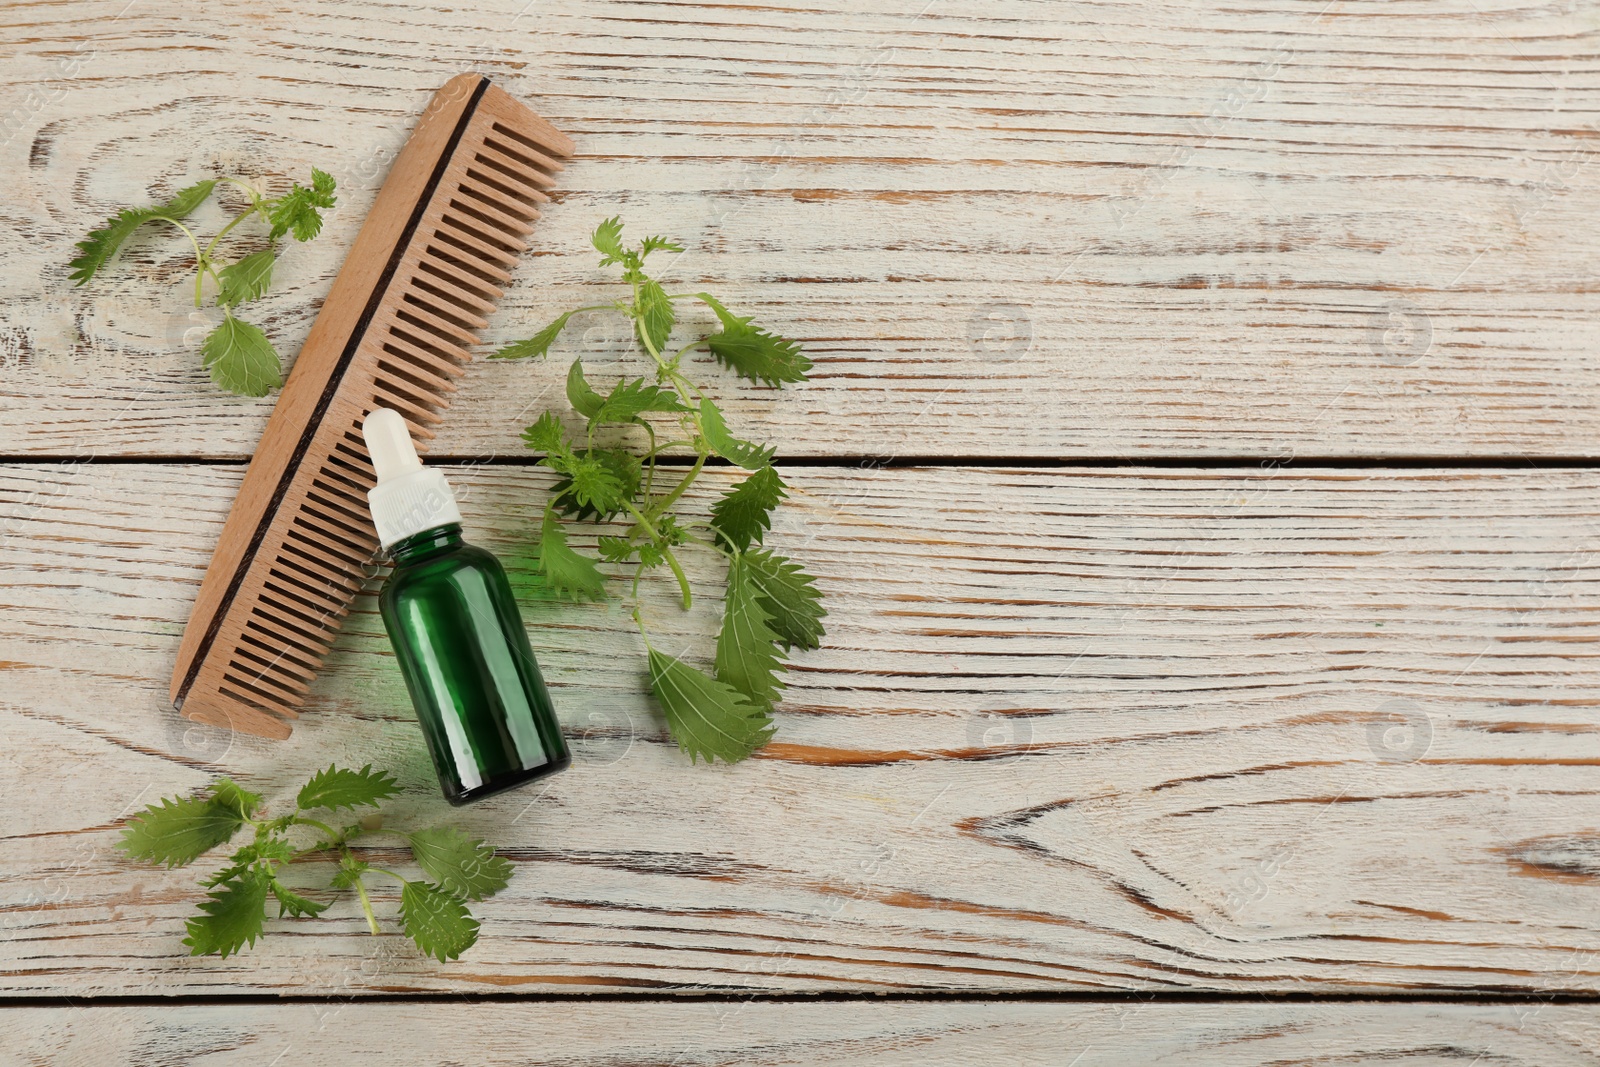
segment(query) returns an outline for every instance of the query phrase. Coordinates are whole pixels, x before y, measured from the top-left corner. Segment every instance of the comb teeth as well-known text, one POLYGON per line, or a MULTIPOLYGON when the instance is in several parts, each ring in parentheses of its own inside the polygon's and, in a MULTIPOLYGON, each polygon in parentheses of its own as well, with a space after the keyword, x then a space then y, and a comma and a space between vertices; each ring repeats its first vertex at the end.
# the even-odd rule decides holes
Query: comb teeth
POLYGON ((292 370, 227 520, 180 647, 171 695, 177 708, 191 718, 266 736, 286 737, 378 549, 365 498, 375 479, 359 429, 366 414, 380 405, 401 412, 422 450, 433 436, 482 331, 500 299, 572 145, 561 133, 478 75, 462 75, 437 93, 387 178, 292 370))

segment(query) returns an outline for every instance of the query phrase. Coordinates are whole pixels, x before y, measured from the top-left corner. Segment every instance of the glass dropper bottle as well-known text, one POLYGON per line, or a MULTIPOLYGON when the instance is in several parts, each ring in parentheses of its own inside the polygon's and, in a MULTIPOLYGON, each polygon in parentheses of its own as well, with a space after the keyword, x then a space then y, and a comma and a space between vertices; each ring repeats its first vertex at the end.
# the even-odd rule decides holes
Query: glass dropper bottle
POLYGON ((368 496, 372 517, 393 566, 379 596, 381 614, 414 705, 446 799, 457 806, 567 768, 571 760, 502 564, 490 553, 463 541, 460 512, 442 472, 421 465, 404 419, 392 409, 378 408, 365 417, 363 434, 378 480, 368 496))

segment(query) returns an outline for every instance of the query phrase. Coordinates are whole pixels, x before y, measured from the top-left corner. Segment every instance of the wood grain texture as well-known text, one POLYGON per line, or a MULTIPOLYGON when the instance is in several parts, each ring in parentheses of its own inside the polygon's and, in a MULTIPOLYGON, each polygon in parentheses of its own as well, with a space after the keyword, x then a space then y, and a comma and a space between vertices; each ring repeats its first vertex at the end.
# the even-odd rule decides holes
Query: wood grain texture
POLYGON ((960 1000, 933 1003, 601 1002, 563 1001, 532 1004, 343 1002, 293 1005, 13 1008, 0 1010, 0 1025, 14 1036, 0 1056, 21 1067, 99 1067, 111 1063, 142 1067, 181 1063, 189 1067, 294 1063, 305 1067, 481 1064, 487 1067, 583 1063, 761 1067, 800 1064, 966 1067, 974 1062, 1023 1067, 1287 1067, 1446 1067, 1477 1063, 1521 1067, 1590 1067, 1600 1059, 1600 1027, 1590 1006, 1550 1003, 1461 1005, 1350 1003, 987 1003, 960 1000))
MULTIPOLYGON (((163 238, 141 242, 92 290, 68 290, 70 245, 109 212, 223 168, 284 182, 318 163, 341 179, 342 205, 322 239, 285 256, 264 320, 286 353, 297 349, 415 113, 451 73, 482 68, 574 137, 579 154, 486 344, 525 336, 559 310, 611 296, 584 238, 609 213, 685 239, 693 251, 671 265, 673 284, 707 288, 806 343, 819 367, 813 384, 782 394, 729 387, 733 418, 789 455, 1593 455, 1600 424, 1600 368, 1592 358, 1600 303, 1598 11, 1576 2, 1265 0, 1214 8, 1179 2, 1038 4, 1017 0, 826 0, 818 6, 498 0, 443 8, 364 0, 138 5, 108 2, 9 4, 0 26, 7 48, 0 97, 0 455, 247 456, 271 405, 220 396, 198 368, 205 318, 184 306, 182 249, 163 238)), ((593 319, 546 364, 475 367, 437 447, 462 457, 521 451, 516 432, 554 394, 569 358, 625 359, 626 330, 593 319)))
MULTIPOLYGON (((181 720, 166 708, 164 683, 207 552, 241 475, 238 467, 54 464, 0 469, 0 794, 7 817, 0 857, 0 984, 19 995, 192 994, 225 990, 332 996, 390 992, 1223 990, 1273 992, 1501 990, 1531 996, 1600 989, 1600 797, 1594 628, 1600 623, 1600 473, 1585 471, 1196 471, 791 469, 795 492, 772 536, 817 573, 832 610, 824 648, 795 661, 774 745, 737 768, 690 767, 645 700, 638 642, 621 603, 576 607, 539 601, 528 582, 526 537, 549 482, 540 471, 500 466, 454 469, 472 537, 507 559, 575 755, 575 769, 547 783, 452 813, 440 798, 370 597, 359 602, 289 741, 230 736, 181 720), (392 821, 456 820, 503 845, 518 870, 508 891, 483 906, 483 941, 460 963, 439 966, 392 933, 373 940, 348 900, 316 919, 277 923, 256 951, 224 961, 180 956, 197 874, 136 866, 111 851, 119 818, 225 770, 281 804, 303 769, 332 760, 393 767, 407 788, 392 821)), ((714 623, 714 597, 685 617, 655 588, 646 612, 668 651, 705 654, 714 623)))

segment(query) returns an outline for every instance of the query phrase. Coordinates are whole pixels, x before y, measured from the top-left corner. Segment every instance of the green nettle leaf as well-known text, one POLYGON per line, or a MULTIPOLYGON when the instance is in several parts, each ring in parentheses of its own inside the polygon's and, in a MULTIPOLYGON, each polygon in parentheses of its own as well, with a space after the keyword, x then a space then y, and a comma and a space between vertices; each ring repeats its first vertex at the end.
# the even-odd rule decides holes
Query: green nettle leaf
POLYGON ((125 209, 109 219, 105 227, 91 232, 86 239, 77 243, 79 255, 68 264, 73 269, 70 278, 78 285, 86 284, 106 264, 121 246, 143 223, 157 219, 181 220, 189 215, 210 196, 217 180, 204 180, 182 190, 165 204, 135 209, 125 209))
POLYGON ((270 882, 270 891, 279 903, 279 918, 289 915, 299 917, 307 915, 314 917, 331 906, 327 903, 315 901, 296 892, 274 878, 270 882))
POLYGON ((675 320, 675 313, 672 303, 660 285, 652 279, 644 278, 639 282, 637 324, 639 335, 649 348, 659 355, 664 355, 675 320))
POLYGON ((656 523, 656 528, 662 542, 669 545, 674 546, 686 543, 691 537, 689 530, 682 525, 676 516, 669 513, 659 517, 656 523))
POLYGON ((400 913, 403 927, 422 949, 443 961, 455 958, 476 941, 478 926, 462 901, 487 898, 507 886, 513 867, 486 843, 448 826, 405 834, 418 865, 439 884, 411 881, 390 870, 374 867, 352 854, 350 842, 363 834, 379 831, 380 821, 370 817, 337 830, 302 812, 352 810, 372 806, 400 792, 393 776, 367 765, 356 771, 332 765, 314 775, 297 794, 294 810, 274 818, 260 816, 261 797, 226 778, 218 778, 202 797, 164 799, 130 820, 120 846, 134 857, 174 866, 189 863, 204 851, 230 839, 241 826, 253 825, 254 837, 231 854, 228 863, 200 882, 209 892, 196 915, 187 920, 184 942, 192 955, 216 954, 225 958, 255 944, 264 931, 269 899, 278 902, 277 917, 317 917, 331 904, 311 897, 276 877, 287 865, 302 860, 322 863, 337 857, 331 888, 357 890, 362 910, 374 935, 379 932, 377 917, 365 888, 364 874, 388 876, 404 882, 400 913), (291 836, 296 828, 315 830, 318 836, 307 841, 291 836))
POLYGON ((414 832, 408 836, 416 863, 444 889, 467 900, 480 900, 493 895, 508 885, 513 872, 512 865, 481 840, 475 839, 454 827, 441 827, 414 832))
POLYGON ((244 790, 230 779, 223 777, 216 780, 210 787, 209 791, 216 802, 237 814, 241 822, 251 816, 261 805, 262 797, 258 794, 244 790))
POLYGON ((662 236, 646 236, 641 243, 639 255, 641 259, 658 250, 677 252, 684 251, 682 245, 675 241, 662 236))
POLYGON ((795 343, 753 325, 750 318, 732 315, 718 300, 708 294, 700 293, 696 297, 711 307, 723 326, 722 331, 706 338, 706 344, 718 361, 738 375, 772 386, 805 381, 813 365, 795 343))
POLYGON ((591 236, 592 245, 603 255, 600 265, 604 267, 623 261, 625 254, 620 241, 622 224, 619 216, 614 216, 601 222, 591 236))
POLYGON ((612 563, 625 563, 633 556, 638 547, 625 538, 610 536, 600 536, 598 540, 598 547, 602 560, 612 563))
POLYGON ((411 881, 404 885, 401 900, 401 916, 404 931, 423 952, 443 962, 457 958, 476 942, 480 926, 457 896, 426 882, 411 881))
POLYGON ((330 887, 335 889, 350 888, 356 885, 362 874, 371 869, 368 863, 346 854, 341 857, 339 869, 335 873, 330 882, 330 887))
POLYGON ((814 579, 788 558, 765 549, 746 551, 742 558, 749 571, 750 581, 762 606, 767 612, 770 627, 785 646, 809 650, 816 649, 825 632, 820 620, 828 614, 821 606, 821 594, 814 586, 814 579))
POLYGON ((230 861, 240 869, 262 860, 268 860, 281 864, 290 862, 293 853, 287 842, 280 838, 266 837, 253 842, 237 851, 230 857, 230 861))
POLYGON ((620 380, 594 411, 587 414, 592 425, 604 423, 627 423, 640 421, 637 417, 645 412, 680 413, 690 410, 682 405, 673 391, 646 382, 642 377, 632 381, 620 380))
POLYGON ((319 202, 318 207, 333 207, 335 202, 333 195, 336 188, 336 182, 331 175, 314 167, 312 171, 313 179, 313 190, 317 197, 326 199, 325 203, 319 202))
POLYGON ((188 936, 182 941, 191 948, 190 955, 219 954, 224 958, 248 945, 252 946, 263 931, 265 903, 272 878, 267 872, 259 868, 251 868, 235 879, 221 884, 199 907, 204 914, 187 920, 188 936))
POLYGON ((260 397, 281 384, 281 360, 265 334, 256 327, 228 314, 222 322, 205 339, 202 349, 203 363, 210 371, 213 381, 223 389, 240 395, 260 397))
POLYGON ((220 869, 212 875, 200 881, 200 886, 207 888, 212 888, 237 879, 249 869, 249 864, 230 864, 230 866, 220 869))
MULTIPOLYGON (((548 586, 575 598, 604 596, 605 580, 593 558, 571 551, 558 516, 624 525, 624 536, 599 536, 597 553, 609 565, 635 564, 632 596, 639 596, 639 578, 656 567, 669 567, 686 611, 695 597, 678 546, 707 547, 703 523, 684 520, 673 511, 709 460, 723 458, 751 472, 711 506, 712 546, 732 558, 713 672, 655 652, 638 612, 634 611, 649 650, 650 684, 676 740, 695 762, 739 761, 767 742, 775 730, 769 713, 783 692, 784 652, 817 646, 823 634, 821 596, 800 566, 761 547, 777 505, 788 498, 787 486, 772 465, 776 449, 734 437, 719 406, 685 375, 683 355, 703 343, 723 366, 752 381, 772 386, 805 380, 813 365, 797 344, 732 313, 715 296, 695 294, 718 316, 720 331, 678 351, 668 350, 676 324, 674 305, 660 284, 645 273, 645 259, 655 251, 682 252, 683 246, 662 235, 647 236, 634 248, 624 247, 622 220, 611 216, 590 235, 603 266, 617 266, 633 298, 611 305, 632 319, 636 340, 652 354, 656 377, 621 378, 602 397, 576 360, 567 372, 566 393, 573 410, 588 422, 579 448, 552 411, 524 431, 523 438, 557 476, 541 523, 535 567, 548 586), (649 452, 593 447, 599 427, 642 426, 649 439, 649 452), (688 445, 694 464, 657 484, 661 466, 678 462, 660 456, 688 445), (651 413, 678 417, 646 420, 651 413)), ((543 353, 566 322, 565 316, 507 354, 543 353)), ((453 885, 441 870, 428 872, 448 889, 453 885)))
POLYGON ((131 857, 171 868, 188 864, 205 852, 230 840, 244 821, 238 811, 214 799, 173 797, 149 806, 129 821, 119 845, 131 857))
POLYGON ((701 429, 707 444, 718 454, 736 464, 749 470, 756 470, 769 464, 775 452, 775 448, 758 446, 732 436, 727 429, 722 413, 715 403, 707 397, 700 400, 701 429))
POLYGON ((552 488, 552 502, 564 514, 582 521, 607 520, 621 510, 625 501, 630 501, 637 495, 642 475, 642 467, 638 457, 622 449, 589 449, 573 454, 569 460, 563 460, 557 469, 570 472, 581 465, 598 464, 608 471, 621 487, 611 495, 602 498, 592 495, 581 501, 575 489, 575 478, 567 473, 552 488))
POLYGON ((377 806, 380 802, 401 792, 396 780, 385 771, 374 771, 369 763, 358 771, 332 766, 315 774, 297 794, 297 807, 303 810, 322 808, 332 810, 343 808, 355 809, 362 806, 377 806))
POLYGON ((288 194, 279 199, 267 213, 271 224, 271 238, 276 239, 291 231, 296 240, 303 242, 315 238, 320 232, 323 222, 319 209, 332 208, 336 202, 334 195, 335 181, 329 174, 313 168, 313 182, 310 188, 295 183, 288 194))
POLYGON ((576 359, 570 366, 566 381, 566 394, 573 409, 591 421, 604 404, 604 399, 590 387, 584 375, 581 359, 576 359))
POLYGON ((596 456, 585 453, 575 458, 568 470, 569 486, 566 491, 581 508, 588 509, 600 514, 610 514, 620 509, 624 485, 610 465, 596 456))
POLYGON ((760 543, 770 526, 770 514, 780 501, 787 497, 785 484, 772 466, 764 466, 748 476, 711 505, 711 523, 731 546, 742 552, 753 542, 760 543))
POLYGON ((229 308, 261 297, 270 286, 275 257, 273 250, 266 249, 247 256, 223 268, 218 274, 221 285, 217 298, 218 303, 229 308))
POLYGON ((500 349, 492 354, 491 358, 511 359, 545 356, 552 344, 564 329, 574 312, 568 312, 558 317, 539 331, 531 338, 515 342, 500 349))
POLYGON ((670 729, 679 746, 695 761, 720 759, 730 763, 744 759, 769 740, 774 729, 768 715, 744 695, 727 684, 680 660, 649 648, 648 652, 651 689, 663 709, 670 729))
POLYGON ((604 597, 605 576, 599 571, 594 561, 568 547, 564 531, 553 510, 547 509, 542 522, 538 557, 536 565, 539 572, 553 589, 574 599, 583 598, 600 599, 604 597))
POLYGON ((717 641, 715 664, 717 679, 743 694, 756 706, 767 712, 778 701, 783 685, 777 674, 785 669, 776 647, 777 636, 769 625, 769 614, 755 588, 748 565, 742 555, 736 555, 730 563, 722 627, 717 641))
POLYGON ((528 448, 535 451, 554 453, 563 451, 567 448, 565 433, 559 418, 551 411, 545 411, 535 423, 524 429, 522 437, 528 448))

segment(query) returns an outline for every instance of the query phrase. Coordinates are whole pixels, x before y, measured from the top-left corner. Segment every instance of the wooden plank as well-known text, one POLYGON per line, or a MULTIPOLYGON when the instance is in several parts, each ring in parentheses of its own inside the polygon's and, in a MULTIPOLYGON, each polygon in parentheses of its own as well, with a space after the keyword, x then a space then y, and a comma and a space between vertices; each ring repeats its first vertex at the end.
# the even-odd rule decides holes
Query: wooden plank
MULTIPOLYGON (((525 595, 529 627, 576 751, 573 772, 453 814, 441 800, 370 598, 362 598, 290 741, 229 737, 183 721, 165 707, 165 682, 207 552, 240 477, 239 467, 60 464, 0 467, 0 791, 7 816, 0 858, 0 984, 13 995, 182 994, 229 988, 311 996, 392 992, 1196 990, 1281 991, 1509 990, 1535 995, 1600 989, 1600 923, 1592 906, 1600 852, 1594 643, 1600 600, 1595 561, 1600 472, 1562 470, 1214 471, 799 469, 773 538, 811 566, 830 599, 827 646, 796 661, 774 746, 737 768, 690 767, 643 696, 640 647, 622 600, 580 608, 530 599, 526 539, 549 482, 539 470, 501 466, 455 469, 472 537, 503 555, 525 595), (111 851, 120 817, 226 770, 281 804, 305 773, 332 760, 392 767, 408 789, 392 821, 455 819, 506 848, 518 871, 508 891, 482 907, 483 941, 455 965, 423 960, 394 933, 373 940, 348 900, 316 920, 282 921, 255 951, 224 961, 182 957, 182 923, 196 902, 195 873, 133 866, 111 851)), ((663 578, 648 585, 647 618, 669 651, 703 656, 715 625, 712 595, 682 616, 663 578)))
MULTIPOLYGON (((322 239, 284 255, 275 294, 250 310, 291 353, 299 346, 389 163, 429 93, 462 68, 483 68, 573 136, 580 150, 487 344, 527 335, 560 309, 612 298, 585 235, 606 214, 684 238, 694 251, 670 266, 674 288, 708 289, 806 343, 819 363, 816 382, 784 394, 728 387, 732 418, 789 455, 1593 455, 1600 424, 1600 368, 1592 358, 1600 299, 1600 188, 1593 165, 1600 100, 1592 14, 1582 5, 1430 0, 1397 8, 1323 0, 1263 0, 1211 10, 1184 3, 1043 5, 1014 0, 694 6, 564 0, 400 7, 371 0, 210 3, 183 11, 101 1, 8 5, 0 104, 0 365, 0 455, 246 456, 271 405, 218 395, 198 366, 207 317, 185 307, 183 252, 167 238, 143 242, 91 290, 68 289, 71 244, 108 213, 220 168, 284 181, 317 163, 340 178, 342 204, 322 239)), ((551 364, 476 367, 438 444, 442 456, 519 453, 518 430, 554 396, 570 358, 625 359, 626 329, 592 319, 558 346, 551 364)))
POLYGON ((1548 1003, 1510 1004, 1147 1002, 1036 1003, 955 1001, 834 1003, 586 1001, 569 999, 551 1003, 312 1003, 2 1009, 0 1021, 21 1040, 9 1048, 17 1064, 225 1067, 290 1061, 308 1067, 472 1062, 488 1066, 587 1063, 702 1065, 899 1065, 964 1067, 972 1062, 1102 1067, 1181 1064, 1185 1067, 1280 1067, 1287 1064, 1495 1064, 1507 1067, 1561 1067, 1593 1064, 1598 1034, 1592 1006, 1548 1003))

